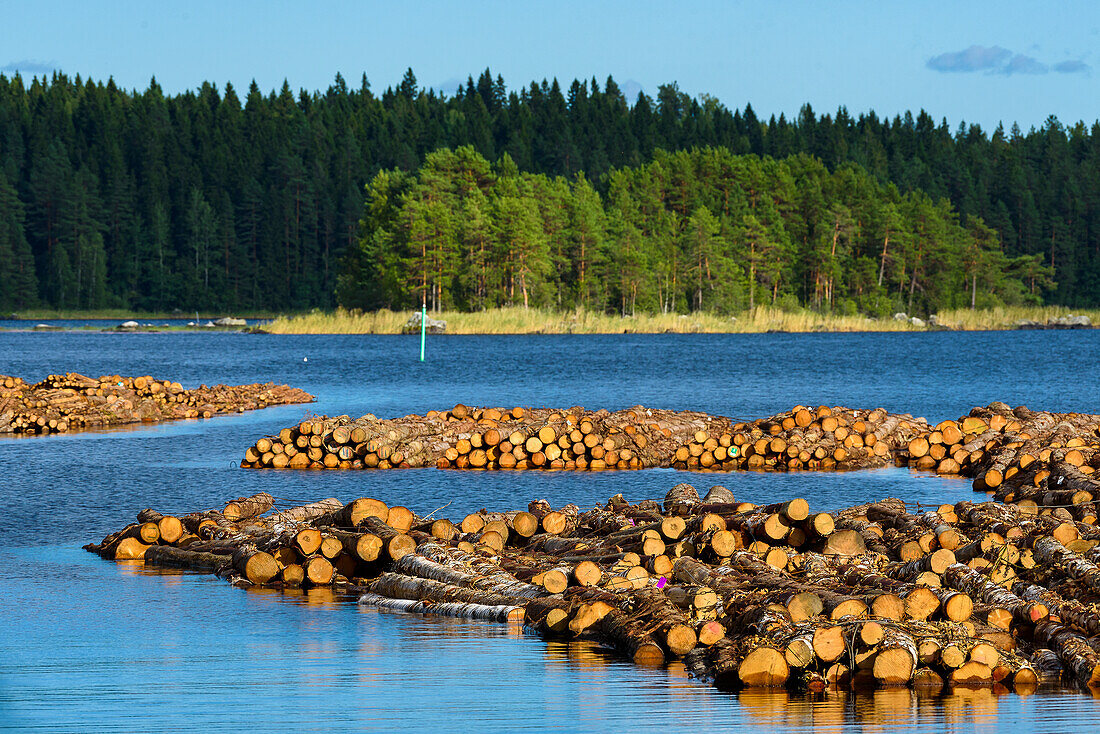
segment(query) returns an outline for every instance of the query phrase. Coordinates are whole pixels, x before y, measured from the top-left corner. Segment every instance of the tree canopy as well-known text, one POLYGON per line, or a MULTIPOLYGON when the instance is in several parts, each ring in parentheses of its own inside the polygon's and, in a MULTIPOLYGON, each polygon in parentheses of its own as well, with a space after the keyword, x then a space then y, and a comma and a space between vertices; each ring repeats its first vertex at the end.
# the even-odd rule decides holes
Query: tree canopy
POLYGON ((143 92, 62 74, 28 80, 0 75, 0 308, 260 309, 290 310, 335 305, 339 273, 364 272, 362 258, 400 256, 405 262, 377 262, 381 280, 368 283, 348 274, 340 283, 341 300, 360 303, 396 302, 424 291, 433 302, 474 308, 501 301, 599 304, 680 310, 794 297, 813 307, 869 307, 872 291, 908 305, 939 303, 969 276, 969 302, 1029 298, 1076 307, 1100 305, 1100 125, 1064 125, 1054 118, 1030 131, 937 123, 924 111, 885 119, 872 112, 819 114, 806 105, 795 119, 758 117, 750 105, 732 110, 710 97, 689 98, 672 83, 628 101, 614 80, 543 81, 512 89, 488 70, 447 96, 421 86, 410 69, 399 85, 375 94, 365 76, 353 86, 338 75, 325 91, 260 90, 254 82, 242 95, 229 83, 168 96, 153 79, 143 92), (711 177, 742 174, 709 170, 727 157, 757 156, 747 199, 716 200, 709 191, 734 191, 711 177), (360 221, 388 214, 405 217, 421 255, 381 240, 399 230, 372 224, 370 248, 361 247, 360 221), (721 249, 729 242, 747 243, 748 275, 739 283, 714 276, 734 253, 721 249), (483 168, 458 184, 430 157, 446 149, 464 171, 474 153, 483 168), (667 169, 682 151, 698 151, 699 181, 667 169), (945 285, 939 278, 961 231, 972 241, 945 285), (490 244, 509 241, 509 280, 500 282, 490 244), (403 268, 421 268, 419 286, 393 280, 403 268), (871 252, 869 233, 895 232, 871 252), (1000 273, 1010 273, 1018 293, 1010 297, 1000 273), (753 196, 754 184, 775 187, 770 197, 753 196), (860 195, 888 203, 862 210, 860 195), (405 194, 417 207, 386 203, 405 194), (684 186, 670 190, 666 178, 680 175, 684 186), (872 193, 835 192, 850 184, 872 193), (812 212, 792 219, 789 207, 812 212))
POLYGON ((761 304, 808 305, 824 310, 884 315, 900 309, 925 313, 969 305, 1017 304, 1039 300, 1028 281, 1031 273, 1049 274, 1033 257, 1008 258, 995 232, 975 215, 962 220, 949 202, 918 192, 901 193, 850 162, 830 171, 820 160, 801 153, 783 160, 733 154, 722 147, 673 152, 656 151, 650 164, 613 169, 606 175, 607 193, 603 198, 582 173, 569 178, 521 172, 507 153, 492 165, 470 146, 433 151, 415 173, 380 172, 368 187, 362 238, 347 252, 337 294, 341 305, 357 308, 410 308, 424 301, 434 309, 472 310, 509 305, 615 310, 623 313, 708 311, 731 313, 761 304))

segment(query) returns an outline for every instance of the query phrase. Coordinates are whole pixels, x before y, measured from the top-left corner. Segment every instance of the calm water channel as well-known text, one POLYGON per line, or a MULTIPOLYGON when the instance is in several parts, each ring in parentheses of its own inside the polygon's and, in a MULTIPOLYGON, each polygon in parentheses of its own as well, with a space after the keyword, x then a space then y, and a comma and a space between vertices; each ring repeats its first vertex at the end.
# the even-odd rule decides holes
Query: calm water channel
MULTIPOLYGON (((252 472, 236 466, 253 439, 300 419, 304 412, 397 415, 466 404, 689 408, 742 417, 766 416, 797 403, 878 406, 940 420, 994 400, 1048 409, 1100 412, 1100 331, 892 334, 441 337, 430 340, 427 363, 416 362, 416 338, 332 336, 287 337, 214 333, 113 334, 0 332, 0 372, 37 380, 52 372, 151 374, 193 385, 274 380, 316 393, 318 403, 198 421, 42 438, 0 440, 0 728, 51 731, 143 731, 157 729, 354 730, 647 730, 674 727, 783 731, 1095 731, 1100 702, 1074 690, 1001 697, 982 691, 928 697, 902 690, 860 695, 789 696, 784 693, 723 694, 691 681, 677 664, 661 670, 638 669, 589 644, 556 644, 508 627, 379 612, 319 589, 305 593, 244 592, 202 575, 146 572, 141 566, 107 562, 79 549, 122 525, 144 506, 174 513, 220 505, 230 497, 265 490, 287 501, 370 495, 426 513, 449 503, 444 515, 457 518, 472 510, 522 507, 535 497, 590 506, 620 491, 632 500, 660 496, 678 480, 708 487, 716 477, 662 470, 622 473, 469 473, 422 470, 375 472, 252 472)), ((972 497, 968 482, 888 469, 847 474, 727 475, 721 479, 738 497, 757 502, 798 495, 820 510, 888 496, 930 504, 972 497)))

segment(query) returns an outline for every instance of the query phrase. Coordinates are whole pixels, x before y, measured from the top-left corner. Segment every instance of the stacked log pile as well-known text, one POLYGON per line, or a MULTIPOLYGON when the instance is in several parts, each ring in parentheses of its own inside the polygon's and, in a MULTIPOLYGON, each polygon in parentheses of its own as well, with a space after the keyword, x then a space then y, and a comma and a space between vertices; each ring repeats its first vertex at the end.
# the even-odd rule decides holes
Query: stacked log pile
POLYGON ((727 488, 715 486, 702 497, 692 485, 679 484, 661 501, 629 503, 620 494, 589 510, 534 501, 524 510, 474 513, 455 520, 428 517, 366 497, 345 505, 333 499, 285 509, 266 493, 236 500, 217 510, 172 516, 144 509, 134 523, 86 548, 103 556, 218 573, 243 586, 335 585, 361 595, 361 602, 385 608, 503 621, 522 621, 543 635, 597 639, 642 666, 680 657, 694 674, 719 686, 987 686, 1030 690, 1042 676, 1058 675, 1084 686, 1100 687, 1100 571, 1095 554, 1100 532, 1083 523, 1029 514, 1021 507, 994 502, 946 504, 934 511, 914 512, 898 499, 887 499, 829 513, 815 513, 801 498, 765 506, 737 501, 727 488))
POLYGON ((911 439, 928 431, 925 419, 889 413, 882 409, 862 410, 823 406, 815 408, 797 406, 790 411, 748 423, 735 423, 727 432, 724 426, 714 426, 710 430, 697 432, 690 442, 678 448, 672 466, 681 469, 734 469, 817 470, 866 468, 885 465, 893 461, 895 452, 908 445, 911 439))
POLYGON ((150 376, 125 377, 114 375, 91 378, 74 372, 63 375, 51 375, 36 384, 30 384, 18 377, 0 375, 0 433, 35 434, 62 433, 74 430, 142 422, 154 422, 187 418, 208 418, 217 414, 258 409, 270 406, 313 402, 313 396, 299 389, 272 383, 233 386, 215 385, 186 390, 177 382, 156 379, 150 376))
POLYGON ((914 468, 950 475, 955 474, 972 477, 975 490, 994 493, 994 499, 1018 505, 1030 512, 1047 514, 1056 510, 1067 519, 1076 519, 1091 525, 1096 523, 1096 502, 1100 500, 1100 482, 1094 477, 1100 466, 1100 415, 1040 412, 1023 407, 1011 408, 1002 402, 983 408, 974 408, 968 416, 938 424, 932 431, 913 437, 898 458, 914 468))
POLYGON ((621 411, 571 409, 478 408, 456 405, 452 410, 385 420, 369 415, 353 420, 346 416, 308 420, 261 439, 246 451, 241 466, 256 468, 342 468, 347 469, 425 467, 468 469, 556 469, 579 470, 634 469, 653 467, 726 470, 850 469, 886 465, 917 434, 928 431, 927 423, 911 416, 890 414, 881 409, 866 411, 824 407, 810 409, 799 406, 789 412, 747 424, 697 412, 648 409, 640 406, 621 411))
POLYGON ((677 447, 714 422, 729 427, 729 420, 698 413, 647 409, 640 406, 619 412, 572 409, 476 408, 457 405, 451 410, 382 421, 372 414, 353 420, 346 416, 308 420, 261 439, 247 450, 241 466, 283 468, 398 468, 431 466, 466 469, 634 469, 669 465, 677 447))
POLYGON ((346 416, 313 418, 261 439, 246 450, 241 466, 253 468, 335 468, 348 469, 428 467, 489 470, 493 469, 596 470, 665 467, 702 471, 758 470, 769 471, 859 469, 894 463, 941 474, 973 477, 975 490, 995 492, 994 498, 1036 514, 1096 525, 1100 501, 1100 415, 1046 413, 994 403, 959 419, 933 425, 911 415, 836 407, 796 407, 787 412, 748 423, 702 413, 633 408, 617 412, 571 409, 471 408, 458 404, 451 410, 384 420, 369 414, 354 420, 346 416))

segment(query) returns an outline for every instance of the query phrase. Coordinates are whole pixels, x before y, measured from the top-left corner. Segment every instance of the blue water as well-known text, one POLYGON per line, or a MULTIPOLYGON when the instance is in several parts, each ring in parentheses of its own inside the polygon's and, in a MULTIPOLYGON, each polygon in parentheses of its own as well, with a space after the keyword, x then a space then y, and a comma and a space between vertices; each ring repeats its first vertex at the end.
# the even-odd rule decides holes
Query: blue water
POLYGON ((319 402, 212 419, 40 438, 0 440, 0 728, 51 731, 146 731, 151 728, 293 730, 392 730, 398 726, 445 731, 541 729, 587 730, 666 729, 675 726, 746 730, 759 725, 775 731, 825 730, 1088 731, 1100 705, 1086 694, 1066 690, 1025 697, 974 691, 926 698, 903 690, 860 695, 723 694, 689 680, 677 663, 660 670, 638 669, 589 644, 548 642, 508 627, 380 612, 320 590, 304 593, 243 592, 211 576, 156 572, 100 559, 78 548, 129 521, 144 506, 175 513, 221 505, 228 498, 265 489, 286 502, 370 495, 426 513, 446 505, 443 515, 457 518, 474 509, 523 507, 532 497, 591 506, 620 491, 632 500, 660 496, 677 481, 726 485, 743 499, 761 502, 797 494, 821 510, 892 495, 930 505, 972 497, 968 482, 891 469, 839 474, 689 474, 666 470, 613 473, 480 473, 421 470, 374 472, 257 472, 236 467, 245 448, 259 436, 299 420, 306 413, 392 416, 465 404, 691 408, 740 417, 765 416, 799 403, 883 407, 940 420, 997 399, 1038 408, 1100 412, 1099 333, 1077 331, 889 334, 442 337, 429 341, 429 361, 418 364, 416 337, 282 336, 223 333, 0 333, 0 372, 36 379, 53 372, 151 374, 193 385, 275 380, 311 390, 319 402))

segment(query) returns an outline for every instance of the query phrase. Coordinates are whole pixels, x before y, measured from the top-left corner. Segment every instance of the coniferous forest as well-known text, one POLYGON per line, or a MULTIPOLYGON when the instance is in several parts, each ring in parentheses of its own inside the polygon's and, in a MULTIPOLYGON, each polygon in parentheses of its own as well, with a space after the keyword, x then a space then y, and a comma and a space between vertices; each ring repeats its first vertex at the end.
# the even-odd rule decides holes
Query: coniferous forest
POLYGON ((473 309, 508 304, 621 311, 733 311, 764 303, 873 314, 1032 302, 1082 307, 1100 305, 1100 124, 1065 126, 1051 116, 1040 129, 953 127, 922 112, 882 119, 872 112, 819 114, 806 105, 796 119, 758 116, 751 106, 732 110, 710 97, 689 98, 672 83, 628 101, 613 80, 536 83, 510 90, 488 71, 447 97, 420 88, 410 69, 399 86, 375 94, 365 78, 351 87, 339 75, 325 92, 221 88, 208 83, 194 91, 167 96, 154 80, 143 92, 64 75, 28 80, 0 75, 0 309, 298 310, 316 307, 408 307, 426 298, 431 307, 473 309))

